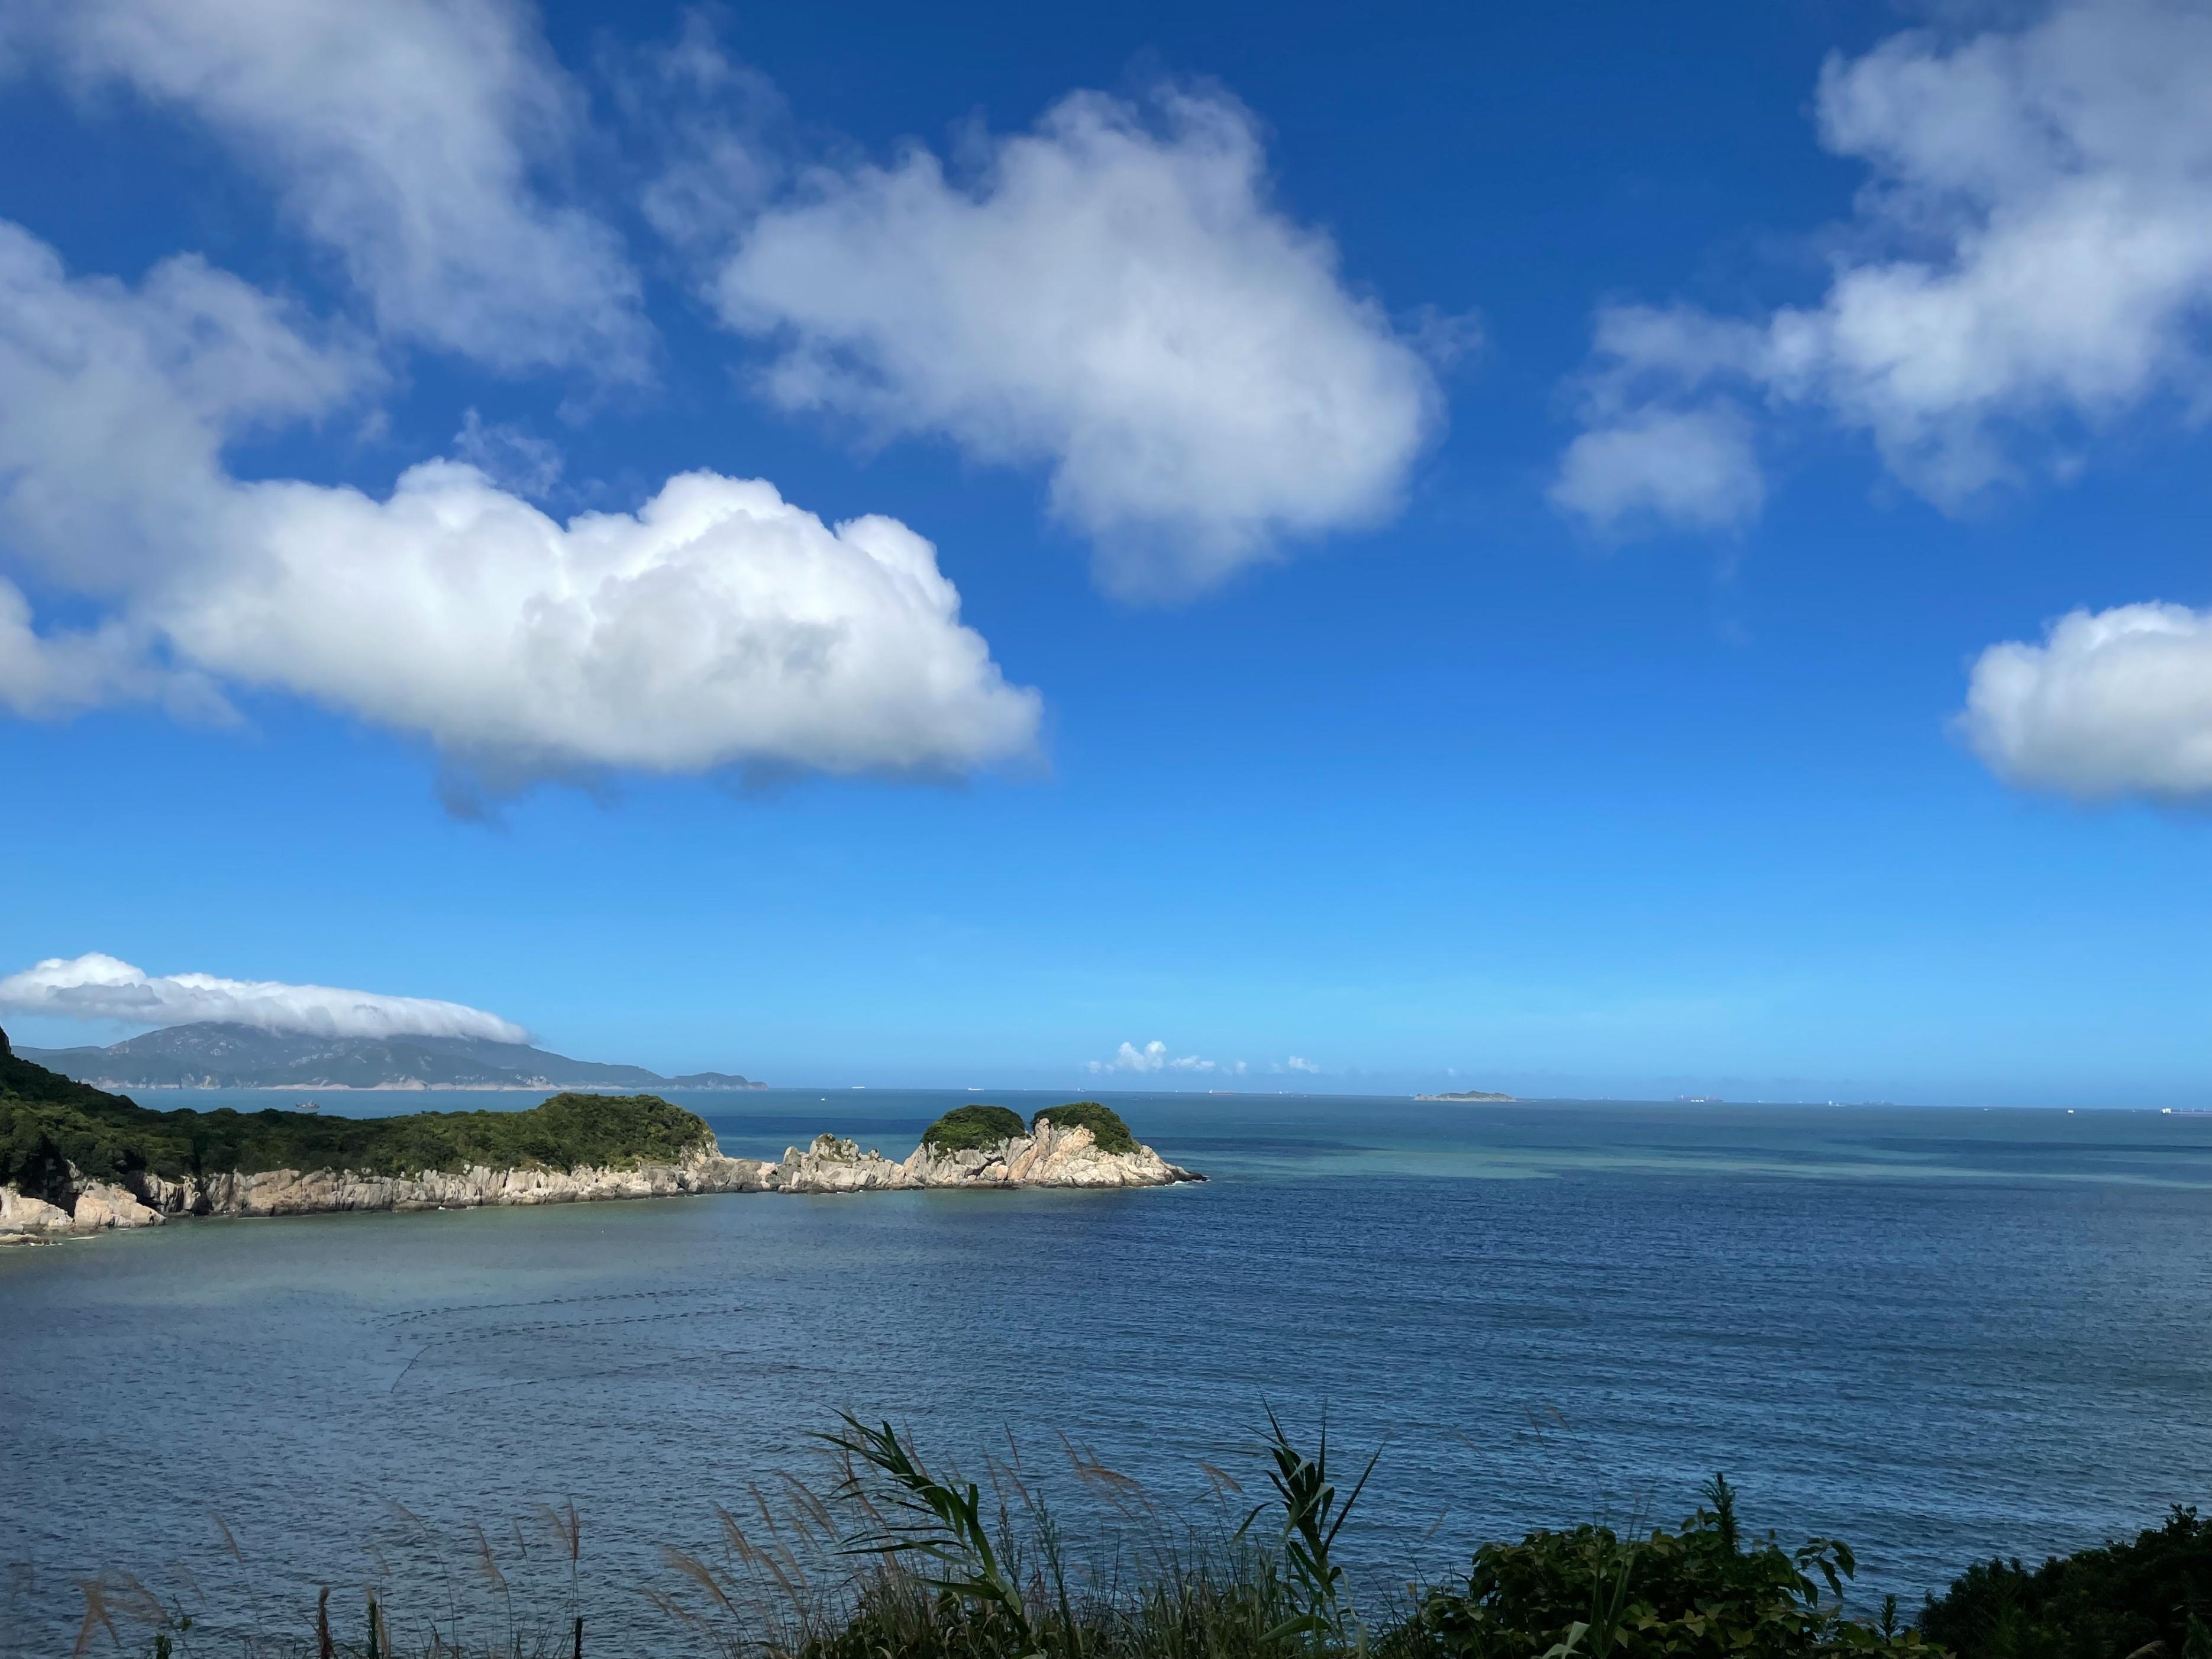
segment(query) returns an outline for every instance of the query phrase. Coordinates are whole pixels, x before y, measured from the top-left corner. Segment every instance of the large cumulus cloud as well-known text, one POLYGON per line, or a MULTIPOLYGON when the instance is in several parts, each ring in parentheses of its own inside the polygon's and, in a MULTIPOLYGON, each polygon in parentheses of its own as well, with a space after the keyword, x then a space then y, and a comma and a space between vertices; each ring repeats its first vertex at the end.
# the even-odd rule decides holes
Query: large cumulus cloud
POLYGON ((268 296, 192 258, 166 262, 138 286, 69 277, 52 251, 16 228, 0 226, 0 538, 40 586, 89 599, 101 613, 90 628, 38 630, 21 589, 0 582, 0 699, 34 714, 137 697, 220 710, 225 687, 276 689, 431 741, 446 757, 499 784, 615 768, 680 773, 750 763, 841 772, 958 774, 1030 751, 1040 713, 1035 693, 1006 684, 925 539, 893 520, 868 516, 832 527, 762 483, 702 472, 673 477, 635 514, 588 514, 562 525, 468 465, 443 461, 411 468, 387 496, 291 480, 241 481, 225 468, 225 444, 260 423, 328 412, 374 380, 375 368, 343 342, 318 341, 268 296))

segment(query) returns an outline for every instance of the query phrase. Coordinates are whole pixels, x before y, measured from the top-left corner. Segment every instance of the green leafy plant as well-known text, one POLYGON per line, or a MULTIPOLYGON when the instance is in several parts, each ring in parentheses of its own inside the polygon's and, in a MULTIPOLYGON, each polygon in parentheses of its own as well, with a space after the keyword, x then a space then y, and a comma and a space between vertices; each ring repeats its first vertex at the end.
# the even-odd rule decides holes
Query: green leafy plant
POLYGON ((872 1523, 846 1540, 847 1553, 921 1558, 933 1565, 921 1576, 926 1586, 981 1611, 1012 1637, 1014 1652, 1025 1656, 1036 1650, 1032 1623, 1020 1591, 1005 1568, 982 1518, 978 1486, 941 1480, 929 1473, 888 1422, 872 1429, 849 1413, 840 1413, 844 1429, 820 1437, 852 1462, 852 1470, 833 1496, 863 1507, 872 1523), (871 1469, 880 1478, 875 1487, 888 1502, 879 1509, 866 1474, 871 1469))
POLYGON ((1532 1533, 1517 1543, 1486 1545, 1475 1553, 1464 1586, 1432 1592, 1389 1644, 1398 1656, 1449 1656, 1450 1659, 1645 1659, 1645 1656, 1712 1656, 1714 1659, 1808 1659, 1844 1653, 1923 1654, 1933 1651, 1916 1631, 1876 1630, 1845 1618, 1840 1596, 1856 1565, 1847 1545, 1820 1538, 1788 1550, 1771 1535, 1753 1543, 1741 1535, 1734 1488, 1717 1475, 1703 1490, 1709 1503, 1675 1529, 1625 1537, 1600 1525, 1532 1533))
POLYGON ((1921 1629, 1965 1659, 2121 1659, 2146 1650, 2177 1659, 2212 1653, 2212 1633, 2205 1627, 2212 1611, 2212 1523, 2200 1519, 2195 1508, 2174 1507, 2161 1527, 2029 1569, 2019 1560, 1993 1560, 1972 1566, 1923 1610, 1921 1629))
POLYGON ((926 1129, 921 1139, 924 1145, 943 1152, 954 1152, 990 1149, 1025 1133, 1025 1126, 1019 1114, 1002 1106, 978 1103, 961 1105, 940 1116, 926 1129))
MULTIPOLYGON (((1350 1492, 1340 1501, 1330 1472, 1327 1416, 1323 1413, 1316 1454, 1309 1459, 1290 1440, 1273 1407, 1268 1407, 1267 1449, 1271 1463, 1267 1475, 1283 1510, 1281 1540, 1285 1559, 1305 1602, 1302 1613, 1277 1626, 1273 1637, 1343 1638, 1351 1611, 1342 1595, 1344 1568, 1334 1559, 1334 1544, 1381 1456, 1380 1447, 1370 1457, 1350 1492)), ((1262 1505, 1248 1516, 1240 1534, 1264 1510, 1262 1505)))

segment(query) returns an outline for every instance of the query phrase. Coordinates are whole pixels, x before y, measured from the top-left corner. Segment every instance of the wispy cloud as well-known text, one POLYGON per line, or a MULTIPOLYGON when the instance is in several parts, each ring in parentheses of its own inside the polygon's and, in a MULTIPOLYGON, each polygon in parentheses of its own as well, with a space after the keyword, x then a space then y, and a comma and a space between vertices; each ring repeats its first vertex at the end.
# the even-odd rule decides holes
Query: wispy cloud
POLYGON ((377 1037, 414 1035, 474 1037, 514 1043, 527 1040, 524 1028, 486 1011, 453 1002, 320 986, 234 980, 199 973, 154 976, 114 957, 93 952, 74 959, 50 958, 0 980, 0 1009, 64 1018, 157 1026, 198 1022, 220 1022, 330 1037, 377 1037))
POLYGON ((1957 27, 1992 8, 1938 8, 1939 25, 1898 33, 1856 59, 1832 57, 1820 73, 1815 106, 1821 144, 1867 170, 1825 295, 1813 303, 1730 319, 1686 306, 1613 305, 1600 313, 1589 370, 1580 381, 1587 429, 1566 451, 1552 498, 1563 509, 1608 530, 1648 519, 1703 530, 1736 527, 1758 516, 1765 492, 1753 434, 1802 410, 1869 437, 1892 473, 1947 511, 2029 471, 2078 466, 2081 438, 2148 406, 2201 416, 2207 356, 2202 325, 2212 295, 2212 17, 2203 7, 2153 0, 2071 0, 1977 33, 1957 27))
POLYGON ((652 333, 639 308, 640 283, 612 227, 546 192, 542 180, 562 173, 583 131, 585 96, 553 58, 532 8, 514 0, 389 0, 372 7, 340 0, 24 0, 10 8, 22 45, 52 57, 70 81, 90 93, 118 85, 207 127, 275 186, 294 224, 335 254, 386 336, 419 342, 508 371, 574 366, 615 380, 641 378, 651 357, 652 333))

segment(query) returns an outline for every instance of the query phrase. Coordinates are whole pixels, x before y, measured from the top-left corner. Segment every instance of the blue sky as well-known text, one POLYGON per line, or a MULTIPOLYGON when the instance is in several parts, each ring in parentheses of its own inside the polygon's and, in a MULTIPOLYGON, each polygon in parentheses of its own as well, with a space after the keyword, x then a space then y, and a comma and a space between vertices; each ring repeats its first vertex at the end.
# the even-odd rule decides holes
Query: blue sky
POLYGON ((164 975, 275 982, 273 1006, 389 1008, 284 989, 341 986, 486 1010, 565 1053, 801 1083, 1406 1090, 2081 1104, 2205 1104, 2212 716, 2207 318, 2212 307, 2212 11, 2202 4, 1462 8, 782 9, 175 0, 0 4, 0 641, 1 997, 18 1042, 87 1042, 206 1012, 164 975), (152 976, 121 1002, 76 959, 96 951, 152 976))

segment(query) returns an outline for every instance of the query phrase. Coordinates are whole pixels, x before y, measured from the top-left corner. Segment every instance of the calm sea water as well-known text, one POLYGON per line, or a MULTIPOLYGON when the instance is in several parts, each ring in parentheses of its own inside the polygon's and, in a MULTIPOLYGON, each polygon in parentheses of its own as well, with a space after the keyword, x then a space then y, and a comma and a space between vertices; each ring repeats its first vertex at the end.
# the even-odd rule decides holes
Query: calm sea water
MULTIPOLYGON (((671 1581, 659 1546, 714 1547, 716 1504, 746 1506, 748 1483, 815 1467, 810 1439, 843 1406, 908 1425, 926 1449, 974 1467, 1010 1445, 1076 1510, 1097 1488, 1068 1480, 1063 1436, 1176 1506, 1206 1493, 1200 1459, 1260 1485, 1253 1455, 1264 1401, 1308 1428, 1326 1404, 1340 1447, 1385 1451, 1348 1542, 1376 1572, 1447 1571, 1476 1540, 1587 1519, 1674 1521, 1713 1469, 1727 1470, 1754 1526, 1850 1540, 1867 1586, 1914 1600, 1976 1556, 2069 1550, 2212 1497, 2212 1119, 2152 1114, 1557 1104, 1486 1108, 1366 1099, 1177 1096, 1116 1100, 1143 1139, 1214 1178, 1205 1187, 1122 1194, 760 1195, 428 1214, 206 1222, 0 1255, 0 1416, 12 1495, 0 1509, 0 1654, 66 1653, 84 1605, 73 1581, 106 1569, 213 1612, 215 1628, 304 1629, 319 1586, 433 1573, 411 1593, 444 1606, 430 1559, 478 1523, 517 1583, 550 1569, 539 1505, 574 1503, 583 1521, 582 1593, 599 1652, 670 1653, 672 1631, 635 1587, 671 1581)), ((831 1127, 899 1154, 954 1095, 779 1091, 689 1097, 732 1152, 763 1156, 831 1127)), ((349 1111, 485 1105, 484 1096, 341 1097, 349 1111)))

